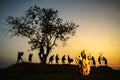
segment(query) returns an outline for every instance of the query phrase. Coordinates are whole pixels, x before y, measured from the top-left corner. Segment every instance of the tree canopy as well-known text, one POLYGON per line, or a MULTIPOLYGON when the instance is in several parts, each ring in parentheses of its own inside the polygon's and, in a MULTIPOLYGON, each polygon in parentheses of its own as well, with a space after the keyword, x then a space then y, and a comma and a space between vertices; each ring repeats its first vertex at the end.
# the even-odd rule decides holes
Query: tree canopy
POLYGON ((31 48, 32 50, 37 49, 41 50, 40 51, 39 53, 39 57, 42 63, 46 63, 47 57, 54 46, 58 46, 57 45, 56 41, 59 40, 65 43, 70 37, 71 35, 72 37, 75 33, 76 28, 80 26, 76 25, 75 24, 75 23, 71 21, 72 22, 65 21, 67 22, 62 21, 64 20, 58 17, 58 11, 53 9, 54 8, 41 8, 35 5, 35 6, 30 7, 28 10, 27 9, 24 15, 20 17, 13 17, 9 16, 6 20, 10 27, 9 26, 9 31, 12 35, 13 36, 22 36, 26 37, 30 39, 28 42, 30 45, 31 43, 31 48))

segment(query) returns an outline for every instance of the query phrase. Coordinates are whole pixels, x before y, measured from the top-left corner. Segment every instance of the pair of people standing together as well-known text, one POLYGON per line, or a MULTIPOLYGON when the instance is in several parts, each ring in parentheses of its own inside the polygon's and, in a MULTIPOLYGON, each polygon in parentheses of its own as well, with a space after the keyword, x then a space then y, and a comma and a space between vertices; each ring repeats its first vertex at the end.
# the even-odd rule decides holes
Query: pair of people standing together
MULTIPOLYGON (((19 61, 24 62, 22 57, 24 54, 24 52, 18 52, 17 63, 21 62, 19 61)), ((29 56, 28 61, 29 59, 29 63, 32 63, 32 58, 33 54, 30 53, 29 56)))

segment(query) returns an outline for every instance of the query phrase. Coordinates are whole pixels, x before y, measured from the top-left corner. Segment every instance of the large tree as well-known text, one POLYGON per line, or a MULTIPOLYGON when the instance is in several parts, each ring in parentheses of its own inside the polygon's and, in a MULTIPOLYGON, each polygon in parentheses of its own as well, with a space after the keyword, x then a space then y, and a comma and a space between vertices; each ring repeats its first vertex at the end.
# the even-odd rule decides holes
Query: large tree
POLYGON ((23 16, 19 17, 13 17, 9 16, 6 20, 10 27, 9 26, 9 31, 12 35, 13 36, 23 36, 28 38, 29 39, 28 43, 31 44, 31 50, 39 49, 39 53, 38 53, 40 61, 42 62, 40 63, 46 63, 47 57, 52 49, 53 49, 54 46, 57 46, 57 42, 55 41, 59 40, 63 42, 64 43, 69 39, 72 34, 72 37, 75 33, 75 31, 78 26, 79 25, 75 25, 75 23, 71 22, 63 22, 63 20, 62 19, 58 17, 58 11, 51 8, 41 8, 35 5, 35 6, 30 7, 25 13, 23 16))

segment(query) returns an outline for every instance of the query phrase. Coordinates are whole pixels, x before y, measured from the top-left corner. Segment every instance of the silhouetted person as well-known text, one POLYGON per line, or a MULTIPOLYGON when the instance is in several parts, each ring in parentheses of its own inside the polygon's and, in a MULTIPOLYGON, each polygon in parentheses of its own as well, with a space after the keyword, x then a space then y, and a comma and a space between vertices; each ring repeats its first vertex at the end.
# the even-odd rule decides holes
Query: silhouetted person
POLYGON ((80 58, 82 57, 78 56, 79 60, 78 63, 81 64, 82 64, 82 60, 80 58))
POLYGON ((55 59, 57 64, 58 64, 58 60, 59 60, 58 54, 57 53, 55 59))
POLYGON ((62 58, 62 64, 65 64, 65 59, 66 61, 65 54, 62 58))
POLYGON ((101 62, 104 64, 103 65, 107 66, 107 59, 103 56, 102 55, 101 53, 98 59, 98 60, 101 66, 101 62), (103 62, 104 62, 105 63, 103 63, 103 62))
POLYGON ((81 55, 82 59, 86 59, 86 57, 85 50, 83 50, 82 52, 81 50, 81 55))
POLYGON ((103 57, 101 53, 99 57, 98 56, 98 61, 101 67, 103 59, 103 57))
POLYGON ((94 67, 96 64, 94 57, 92 55, 92 60, 94 67))
POLYGON ((69 57, 71 56, 68 55, 68 62, 69 64, 74 61, 73 60, 73 59, 69 57))
POLYGON ((104 63, 107 67, 107 59, 104 57, 103 56, 104 63))
POLYGON ((82 61, 80 56, 76 57, 75 56, 75 61, 78 65, 81 69, 81 67, 82 61))
POLYGON ((18 52, 17 63, 20 62, 20 59, 23 63, 23 61, 22 57, 24 53, 22 52, 18 52))
POLYGON ((101 67, 101 60, 99 55, 98 60, 98 61, 101 67))
POLYGON ((53 54, 49 59, 49 63, 53 63, 51 62, 55 59, 53 58, 54 56, 53 54))
POLYGON ((32 63, 32 58, 33 54, 30 53, 29 56, 29 63, 32 63))

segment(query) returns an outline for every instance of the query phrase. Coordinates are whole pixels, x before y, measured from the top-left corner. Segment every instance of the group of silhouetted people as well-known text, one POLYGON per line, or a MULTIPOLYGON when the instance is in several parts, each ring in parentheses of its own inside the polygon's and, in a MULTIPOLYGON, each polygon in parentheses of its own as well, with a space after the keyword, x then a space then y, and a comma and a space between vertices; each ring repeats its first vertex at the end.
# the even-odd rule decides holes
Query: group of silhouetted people
POLYGON ((101 53, 99 57, 98 56, 98 61, 101 67, 103 61, 103 65, 104 63, 107 67, 107 59, 103 56, 102 55, 101 53))
MULTIPOLYGON (((82 51, 81 52, 80 56, 77 56, 79 57, 75 59, 75 62, 78 64, 82 64, 81 60, 82 62, 82 59, 88 59, 90 64, 90 60, 92 63, 91 65, 96 66, 96 62, 94 57, 90 55, 88 56, 86 55, 84 50, 82 51)), ((100 65, 101 66, 107 66, 108 62, 106 58, 104 56, 103 57, 101 53, 100 56, 98 58, 98 62, 100 65)))
MULTIPOLYGON (((103 65, 107 66, 108 63, 106 58, 104 56, 103 57, 101 53, 99 57, 98 56, 98 61, 101 67, 101 65, 103 65)), ((80 54, 79 58, 80 56, 84 59, 88 58, 88 60, 91 60, 93 65, 96 66, 96 62, 93 56, 89 56, 87 58, 85 52, 84 54, 84 49, 82 53, 81 51, 81 56, 80 54)), ((22 57, 24 54, 24 52, 18 52, 17 63, 21 62, 19 61, 24 62, 22 57)), ((33 54, 31 53, 29 53, 28 59, 30 64, 31 62, 32 64, 32 58, 33 54)), ((65 65, 66 56, 67 55, 63 55, 61 59, 63 65, 64 63, 65 65)), ((58 56, 58 54, 56 54, 55 58, 56 64, 58 64, 60 59, 58 56)), ((54 59, 54 55, 52 55, 51 57, 50 55, 49 62, 47 63, 51 63, 51 65, 54 59)), ((67 58, 69 64, 70 64, 74 61, 72 60, 74 59, 70 58, 69 54, 67 58)), ((79 62, 80 64, 82 63, 80 62, 79 62)))
POLYGON ((88 58, 88 60, 91 60, 93 65, 95 66, 96 64, 96 62, 93 56, 89 55, 88 58))
MULTIPOLYGON (((24 62, 22 57, 24 54, 24 52, 18 52, 17 63, 22 62, 24 62)), ((32 58, 33 54, 29 53, 28 59, 30 64, 31 62, 32 64, 32 58)), ((51 63, 51 65, 54 59, 54 55, 52 55, 51 57, 50 55, 49 62, 47 63, 51 63)), ((56 54, 55 59, 57 65, 59 62, 60 57, 59 59, 58 54, 56 54)), ((66 56, 64 55, 61 59, 62 60, 62 64, 65 64, 66 56)), ((73 60, 73 59, 69 57, 71 56, 68 55, 68 62, 69 64, 74 61, 73 60)))
MULTIPOLYGON (((107 60, 104 56, 103 57, 101 53, 100 56, 98 58, 98 63, 101 65, 99 66, 103 65, 107 66, 108 62, 107 64, 107 60)), ((92 60, 93 65, 95 66, 96 64, 94 57, 92 56, 90 57, 89 55, 88 59, 91 60, 92 60)))
MULTIPOLYGON (((79 56, 75 58, 75 61, 78 65, 80 70, 80 74, 84 75, 84 76, 89 74, 90 72, 90 65, 91 67, 90 61, 92 61, 92 63, 95 67, 96 65, 96 63, 94 57, 90 55, 88 57, 86 54, 84 49, 83 52, 82 50, 79 56)), ((99 57, 98 56, 98 61, 101 67, 101 64, 103 66, 107 66, 107 60, 104 56, 103 57, 101 53, 99 57)))
MULTIPOLYGON (((61 57, 62 64, 65 64, 66 56, 64 54, 62 58, 61 57)), ((59 59, 60 59, 58 56, 58 54, 56 54, 55 59, 57 65, 59 63, 59 59)), ((52 55, 51 57, 50 55, 49 62, 47 63, 52 63, 54 59, 54 55, 52 55)), ((69 65, 72 61, 73 63, 73 59, 69 57, 71 56, 68 55, 68 60, 67 58, 69 65)))
MULTIPOLYGON (((17 63, 21 62, 19 61, 24 62, 22 57, 24 54, 24 52, 18 52, 17 63)), ((30 64, 31 62, 32 64, 32 58, 33 54, 30 53, 28 59, 30 64)))
MULTIPOLYGON (((98 58, 98 63, 101 65, 99 66, 105 65, 106 67, 108 63, 106 58, 104 56, 103 57, 101 53, 100 56, 98 58)), ((93 65, 95 66, 96 64, 95 60, 93 56, 90 56, 92 57, 87 59, 92 60, 93 65)))

